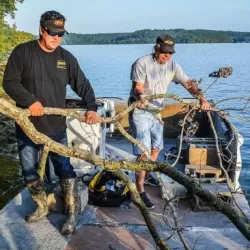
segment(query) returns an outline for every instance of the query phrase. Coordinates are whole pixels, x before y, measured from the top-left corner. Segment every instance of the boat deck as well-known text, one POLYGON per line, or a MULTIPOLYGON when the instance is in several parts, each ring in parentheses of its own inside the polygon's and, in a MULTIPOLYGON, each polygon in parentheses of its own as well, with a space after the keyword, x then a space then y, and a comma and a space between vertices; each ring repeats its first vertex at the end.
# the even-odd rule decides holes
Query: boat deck
MULTIPOLYGON (((34 208, 34 204, 27 189, 25 189, 0 212, 0 249, 23 249, 28 250, 43 249, 92 250, 98 249, 113 250, 123 250, 127 249, 136 250, 151 250, 156 249, 153 239, 149 233, 144 220, 139 210, 135 205, 131 204, 131 209, 115 208, 99 208, 88 205, 80 216, 78 225, 75 234, 70 237, 65 237, 60 234, 59 230, 65 218, 64 214, 52 213, 46 218, 42 219, 40 223, 27 224, 23 218, 34 208)), ((192 249, 200 250, 205 249, 221 250, 224 249, 249 249, 249 243, 228 219, 224 215, 216 211, 202 212, 193 212, 187 198, 180 199, 176 207, 181 226, 183 227, 183 232, 184 237, 192 249)), ((164 222, 163 218, 168 219, 171 225, 173 225, 172 216, 167 213, 163 214, 165 205, 165 201, 161 199, 161 192, 159 187, 152 187, 146 186, 146 190, 155 207, 150 213, 162 237, 165 239, 171 235, 172 231, 169 231, 169 226, 164 222)), ((120 156, 133 161, 132 148, 125 139, 111 138, 107 140, 107 151, 111 154, 113 154, 112 150, 119 150, 120 156)), ((244 195, 236 194, 237 203, 250 219, 249 207, 244 195)), ((184 249, 175 233, 168 242, 170 249, 184 249)), ((165 148, 171 147, 176 142, 173 140, 166 140, 165 144, 165 148)), ((180 185, 175 187, 180 190, 185 196, 185 189, 180 185)), ((161 154, 160 159, 163 159, 164 151, 161 154)), ((169 182, 169 185, 175 185, 176 183, 169 182)))
MULTIPOLYGON (((108 250, 112 249, 121 250, 129 249, 134 250, 151 250, 156 249, 153 239, 149 233, 139 209, 133 204, 129 210, 124 210, 120 208, 98 208, 88 205, 80 216, 76 232, 70 237, 64 237, 60 234, 59 230, 65 218, 64 214, 52 213, 46 218, 42 219, 39 223, 27 224, 23 218, 35 207, 26 188, 0 212, 0 249, 18 249, 32 250, 39 249, 43 250, 52 249, 82 250, 99 249, 108 250)), ((221 249, 248 249, 249 243, 226 217, 220 213, 215 211, 205 212, 192 212, 186 199, 179 201, 177 208, 178 216, 183 216, 180 223, 183 228, 183 234, 192 249, 221 249)), ((155 205, 155 209, 151 211, 152 218, 156 225, 162 237, 166 239, 171 233, 168 227, 163 220, 163 211, 165 203, 160 197, 160 190, 156 187, 146 187, 147 192, 155 205)), ((184 249, 175 234, 168 242, 171 249, 184 249)), ((244 204, 245 200, 239 197, 240 205, 244 204)), ((171 221, 171 216, 164 216, 171 221)))
MULTIPOLYGON (((79 229, 68 244, 68 249, 124 249, 143 250, 156 249, 154 242, 145 225, 145 222, 137 207, 133 206, 131 210, 122 210, 118 208, 97 208, 95 221, 79 229), (86 241, 89 237, 92 239, 86 241)), ((249 242, 242 236, 226 217, 218 212, 213 211, 209 212, 201 212, 197 213, 190 210, 187 200, 183 200, 178 203, 177 211, 179 217, 183 217, 180 222, 183 228, 183 236, 192 249, 243 249, 248 246, 249 242)), ((156 224, 161 236, 166 239, 171 235, 169 228, 163 220, 163 216, 169 219, 172 226, 173 224, 167 213, 163 215, 165 203, 160 197, 160 193, 159 188, 146 188, 150 198, 155 205, 155 209, 150 212, 153 220, 156 224)), ((175 235, 168 242, 171 249, 184 249, 175 233, 175 235)))

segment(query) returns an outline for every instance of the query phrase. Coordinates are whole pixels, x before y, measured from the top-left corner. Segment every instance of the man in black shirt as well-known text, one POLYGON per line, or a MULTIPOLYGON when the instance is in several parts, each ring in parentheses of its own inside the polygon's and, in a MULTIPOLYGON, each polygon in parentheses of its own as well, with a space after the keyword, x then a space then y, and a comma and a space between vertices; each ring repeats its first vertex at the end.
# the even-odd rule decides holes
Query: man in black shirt
MULTIPOLYGON (((43 115, 43 107, 65 108, 66 88, 67 83, 83 100, 87 104, 86 123, 91 124, 97 122, 97 107, 94 92, 89 81, 85 76, 78 64, 74 56, 66 50, 59 46, 66 31, 64 27, 65 21, 65 17, 56 11, 48 11, 41 15, 39 31, 40 35, 38 40, 28 42, 17 46, 10 55, 4 76, 3 87, 7 94, 15 101, 17 106, 23 108, 29 108, 31 115, 30 120, 38 131, 46 135, 57 142, 67 146, 66 123, 65 117, 52 115, 43 115)), ((18 125, 16 125, 16 132, 20 161, 25 182, 31 194, 33 199, 37 204, 37 210, 25 219, 29 222, 35 222, 45 216, 49 213, 46 201, 46 196, 43 186, 43 182, 37 173, 42 146, 34 144, 26 135, 18 125)), ((76 198, 77 179, 69 158, 54 153, 50 153, 50 158, 54 166, 55 172, 59 179, 62 190, 64 194, 67 218, 66 222, 60 231, 65 234, 72 233, 75 229, 77 221, 76 198)))

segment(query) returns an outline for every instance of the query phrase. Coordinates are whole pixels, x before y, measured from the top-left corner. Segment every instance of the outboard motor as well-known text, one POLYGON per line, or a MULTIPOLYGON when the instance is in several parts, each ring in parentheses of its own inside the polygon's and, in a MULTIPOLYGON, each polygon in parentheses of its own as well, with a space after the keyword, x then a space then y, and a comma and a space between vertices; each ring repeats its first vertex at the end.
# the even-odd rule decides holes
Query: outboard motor
MULTIPOLYGON (((104 108, 106 113, 106 117, 111 117, 111 118, 115 116, 116 112, 115 111, 115 102, 113 100, 107 99, 99 99, 97 100, 104 104, 104 108)), ((114 133, 114 124, 106 124, 106 131, 107 135, 112 136, 112 133, 114 133)))

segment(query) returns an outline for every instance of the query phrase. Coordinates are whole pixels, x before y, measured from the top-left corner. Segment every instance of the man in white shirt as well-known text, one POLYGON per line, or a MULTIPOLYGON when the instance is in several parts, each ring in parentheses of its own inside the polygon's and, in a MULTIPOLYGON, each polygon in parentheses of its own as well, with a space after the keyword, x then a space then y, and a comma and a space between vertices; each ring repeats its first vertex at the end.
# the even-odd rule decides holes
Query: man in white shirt
MULTIPOLYGON (((202 94, 202 92, 193 81, 185 74, 180 66, 172 57, 175 52, 175 41, 170 35, 162 35, 157 38, 154 47, 154 53, 140 58, 132 65, 131 74, 132 86, 129 101, 131 103, 138 100, 142 101, 144 97, 157 94, 166 94, 169 86, 171 82, 178 82, 194 96, 200 100, 201 108, 205 110, 209 110, 211 109, 210 105, 202 94)), ((157 113, 154 113, 144 110, 144 106, 150 104, 150 107, 156 107, 159 111, 163 106, 164 98, 158 98, 145 103, 140 103, 129 116, 130 127, 134 138, 141 142, 144 147, 151 151, 151 160, 156 161, 159 153, 163 146, 163 126, 160 118, 157 113)), ((144 188, 144 184, 146 173, 145 171, 138 171, 136 178, 136 185, 142 199, 147 207, 150 209, 154 208, 154 204, 150 201, 145 192, 144 188)), ((138 161, 142 160, 146 162, 147 158, 137 146, 133 145, 133 152, 137 157, 138 161)), ((157 185, 157 181, 148 175, 147 180, 157 185)))

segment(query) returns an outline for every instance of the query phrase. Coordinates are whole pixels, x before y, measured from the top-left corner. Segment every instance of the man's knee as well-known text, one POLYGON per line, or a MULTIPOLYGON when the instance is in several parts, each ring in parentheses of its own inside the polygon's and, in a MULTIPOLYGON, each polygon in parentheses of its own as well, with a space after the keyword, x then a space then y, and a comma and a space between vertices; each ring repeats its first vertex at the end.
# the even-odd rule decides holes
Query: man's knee
POLYGON ((156 161, 158 157, 160 150, 158 149, 153 149, 151 152, 151 160, 156 161))
POLYGON ((147 156, 144 154, 140 154, 138 155, 137 156, 136 161, 148 161, 149 160, 147 156))
POLYGON ((39 166, 39 150, 35 147, 27 145, 24 145, 20 151, 19 149, 19 157, 22 169, 22 173, 25 181, 32 181, 37 178, 38 178, 37 170, 39 166))
POLYGON ((57 155, 53 155, 53 156, 51 159, 52 162, 54 167, 55 173, 60 179, 73 178, 77 177, 73 167, 70 163, 70 158, 68 157, 57 155))

